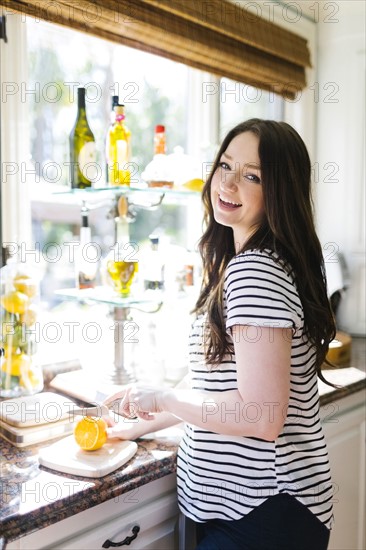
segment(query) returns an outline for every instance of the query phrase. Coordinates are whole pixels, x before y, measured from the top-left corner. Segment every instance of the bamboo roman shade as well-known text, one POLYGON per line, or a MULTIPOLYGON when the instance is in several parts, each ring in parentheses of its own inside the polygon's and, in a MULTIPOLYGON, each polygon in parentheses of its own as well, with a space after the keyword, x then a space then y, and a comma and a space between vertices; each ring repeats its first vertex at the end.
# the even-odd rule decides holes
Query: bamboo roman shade
POLYGON ((0 5, 25 14, 91 34, 122 44, 162 56, 217 75, 293 97, 306 85, 305 68, 311 64, 306 40, 274 24, 263 17, 259 17, 260 3, 220 0, 31 0, 0 0, 0 5), (245 8, 246 4, 254 4, 259 15, 245 8))

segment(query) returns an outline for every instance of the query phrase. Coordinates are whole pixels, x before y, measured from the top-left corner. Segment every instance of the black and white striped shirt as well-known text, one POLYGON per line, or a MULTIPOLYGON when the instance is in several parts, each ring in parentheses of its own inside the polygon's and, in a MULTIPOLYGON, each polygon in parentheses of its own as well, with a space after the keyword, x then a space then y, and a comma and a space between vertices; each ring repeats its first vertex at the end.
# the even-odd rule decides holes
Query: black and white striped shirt
MULTIPOLYGON (((268 251, 248 251, 232 259, 227 268, 224 286, 223 304, 227 330, 230 337, 230 328, 236 324, 256 326, 257 335, 251 327, 250 338, 260 337, 261 327, 292 328, 292 340, 289 405, 283 431, 275 441, 270 442, 254 437, 231 436, 218 434, 187 423, 178 454, 178 497, 181 511, 195 521, 202 522, 212 519, 236 520, 244 516, 271 496, 284 492, 294 496, 305 505, 330 529, 332 524, 332 486, 327 451, 319 416, 319 398, 316 372, 314 367, 315 351, 304 334, 303 310, 293 278, 281 263, 276 260, 276 256, 268 251)), ((192 389, 208 392, 223 392, 237 389, 237 368, 234 355, 228 355, 218 367, 207 366, 204 357, 204 327, 205 319, 202 315, 193 325, 190 340, 190 368, 192 389)), ((261 414, 254 404, 248 404, 248 417, 255 419, 257 414, 261 414)))

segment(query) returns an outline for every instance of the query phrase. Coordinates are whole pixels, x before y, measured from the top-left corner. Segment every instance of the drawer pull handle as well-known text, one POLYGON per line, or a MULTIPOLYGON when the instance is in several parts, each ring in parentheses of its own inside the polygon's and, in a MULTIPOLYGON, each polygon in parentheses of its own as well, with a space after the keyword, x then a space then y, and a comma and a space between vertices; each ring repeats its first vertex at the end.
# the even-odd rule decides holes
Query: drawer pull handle
POLYGON ((104 548, 115 547, 119 547, 125 545, 130 545, 132 541, 136 539, 140 530, 140 526, 136 525, 132 528, 132 531, 133 535, 129 536, 128 536, 123 540, 120 542, 112 542, 112 541, 108 539, 103 543, 102 547, 104 548))

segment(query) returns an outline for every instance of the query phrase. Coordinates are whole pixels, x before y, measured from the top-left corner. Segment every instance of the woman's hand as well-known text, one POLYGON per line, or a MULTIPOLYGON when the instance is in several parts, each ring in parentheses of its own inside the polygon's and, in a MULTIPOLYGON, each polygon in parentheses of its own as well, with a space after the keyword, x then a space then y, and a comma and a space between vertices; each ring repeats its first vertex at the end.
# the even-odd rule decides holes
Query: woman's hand
POLYGON ((132 440, 136 439, 139 435, 137 431, 138 427, 138 420, 129 419, 120 417, 113 415, 107 417, 103 417, 108 425, 107 432, 108 439, 118 438, 125 440, 132 440))
MULTIPOLYGON (((110 416, 106 418, 109 427, 107 432, 109 437, 117 437, 123 439, 136 439, 147 434, 168 428, 181 423, 181 419, 174 415, 168 412, 162 412, 162 399, 170 390, 138 387, 131 385, 110 396, 103 402, 110 407, 110 416)), ((189 387, 189 375, 188 374, 176 387, 185 388, 189 387)))
POLYGON ((135 386, 127 386, 126 388, 112 395, 104 401, 104 405, 112 405, 111 409, 116 413, 128 419, 139 418, 150 421, 155 419, 155 413, 159 413, 163 412, 163 396, 168 390, 161 390, 154 388, 147 388, 135 386))

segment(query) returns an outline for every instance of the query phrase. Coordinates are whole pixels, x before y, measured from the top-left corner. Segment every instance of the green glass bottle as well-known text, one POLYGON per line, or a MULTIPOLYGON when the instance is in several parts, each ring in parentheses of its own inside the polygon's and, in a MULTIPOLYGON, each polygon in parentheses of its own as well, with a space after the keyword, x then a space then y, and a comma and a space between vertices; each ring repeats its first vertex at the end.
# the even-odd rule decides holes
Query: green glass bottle
POLYGON ((82 87, 78 89, 78 108, 76 122, 70 134, 70 175, 71 187, 83 189, 91 187, 96 178, 98 172, 96 162, 96 148, 94 136, 89 126, 86 114, 85 99, 85 88, 82 87))

